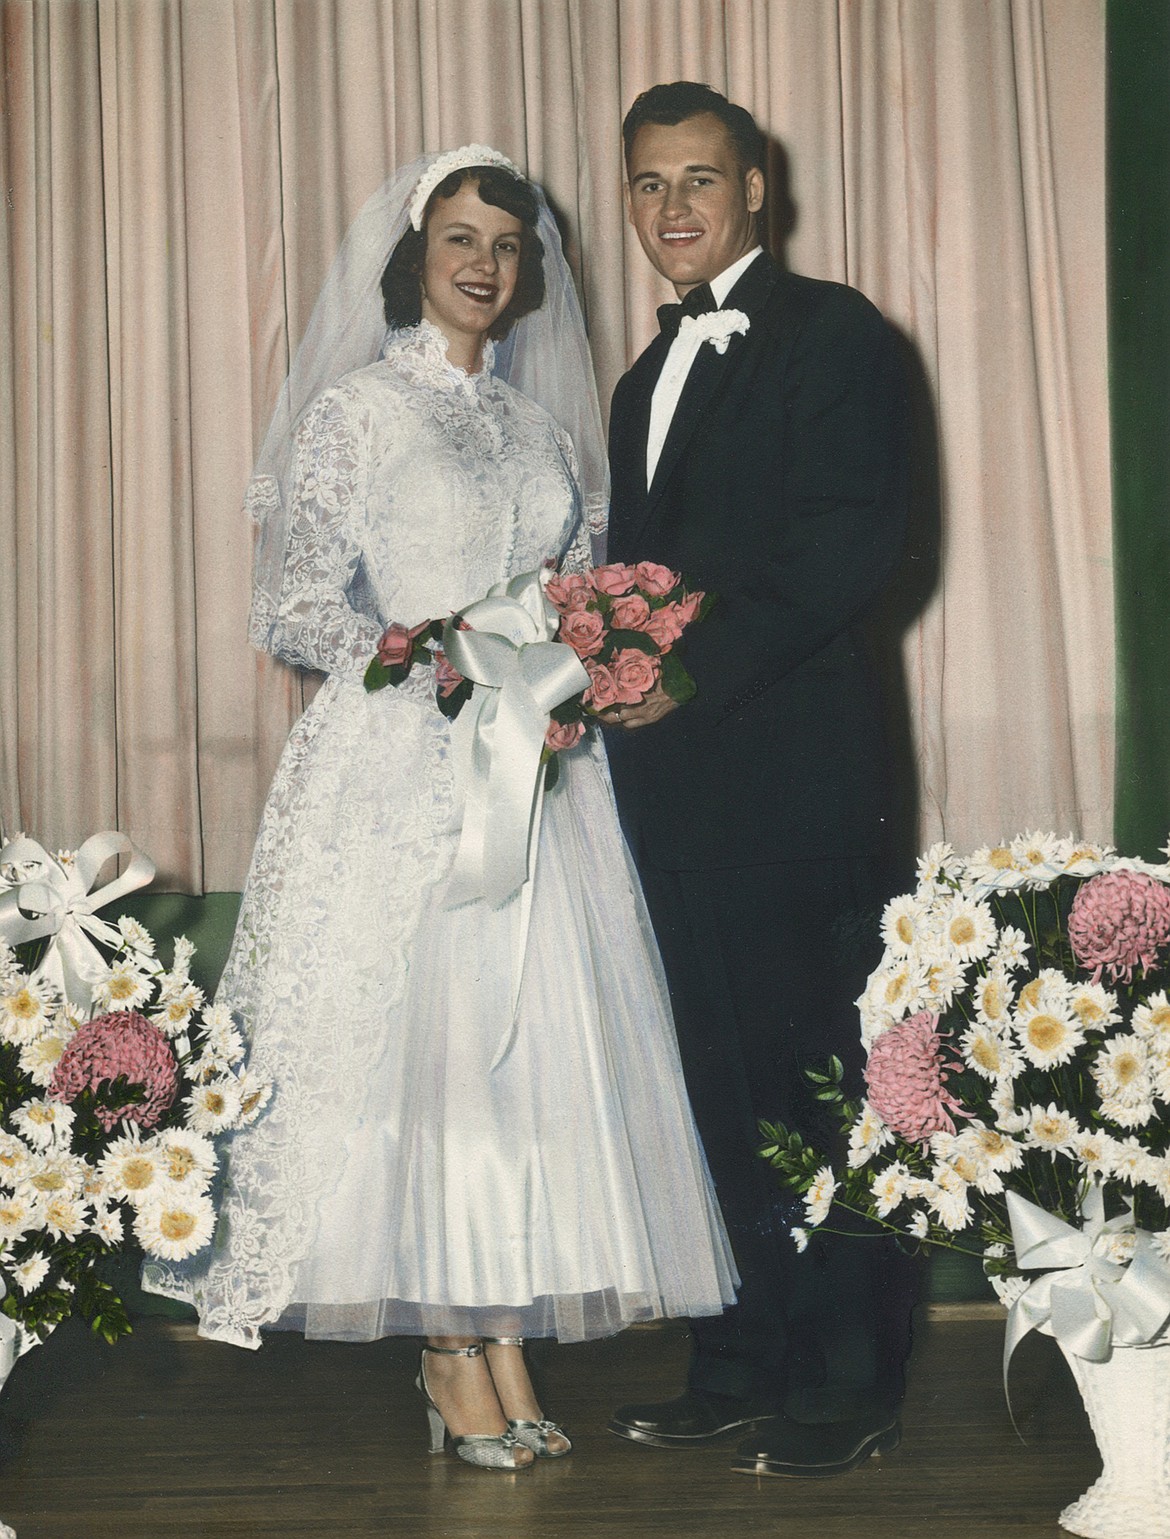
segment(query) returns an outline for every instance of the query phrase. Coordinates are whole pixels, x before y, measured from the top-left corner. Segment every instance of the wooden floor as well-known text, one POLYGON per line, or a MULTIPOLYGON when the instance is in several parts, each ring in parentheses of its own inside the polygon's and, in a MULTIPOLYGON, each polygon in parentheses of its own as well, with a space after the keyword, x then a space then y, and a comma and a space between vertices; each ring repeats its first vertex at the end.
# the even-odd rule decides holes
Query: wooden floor
POLYGON ((1011 1429, 1000 1382, 1003 1318, 920 1319, 901 1449, 845 1477, 822 1482, 745 1478, 728 1471, 734 1441, 685 1454, 636 1447, 605 1432, 607 1414, 620 1400, 673 1393, 685 1356, 685 1335, 676 1327, 632 1331, 615 1340, 574 1347, 537 1346, 534 1357, 547 1409, 561 1417, 577 1439, 574 1456, 515 1475, 482 1472, 426 1451, 424 1412, 410 1385, 415 1372, 413 1344, 399 1340, 358 1347, 273 1336, 258 1354, 198 1341, 187 1324, 145 1319, 132 1338, 111 1349, 65 1329, 19 1362, 0 1401, 0 1515, 24 1539, 281 1539, 326 1535, 335 1539, 566 1539, 855 1539, 1056 1539, 1058 1510, 1084 1488, 1099 1470, 1088 1428, 1066 1368, 1051 1341, 1029 1338, 1013 1364, 1013 1403, 1026 1444, 1011 1429))

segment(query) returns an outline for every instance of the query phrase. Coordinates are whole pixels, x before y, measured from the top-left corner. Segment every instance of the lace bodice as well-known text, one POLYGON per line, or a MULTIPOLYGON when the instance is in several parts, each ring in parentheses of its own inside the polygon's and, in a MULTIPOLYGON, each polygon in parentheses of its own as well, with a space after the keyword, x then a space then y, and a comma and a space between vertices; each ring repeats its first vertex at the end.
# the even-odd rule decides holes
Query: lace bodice
POLYGON ((317 399, 298 428, 290 545, 273 649, 290 663, 347 675, 363 671, 387 622, 440 617, 482 596, 492 584, 552 560, 578 565, 587 560, 588 534, 582 527, 573 448, 567 436, 541 408, 492 375, 490 343, 482 371, 470 375, 446 360, 446 338, 427 321, 389 335, 380 360, 347 376, 317 399))

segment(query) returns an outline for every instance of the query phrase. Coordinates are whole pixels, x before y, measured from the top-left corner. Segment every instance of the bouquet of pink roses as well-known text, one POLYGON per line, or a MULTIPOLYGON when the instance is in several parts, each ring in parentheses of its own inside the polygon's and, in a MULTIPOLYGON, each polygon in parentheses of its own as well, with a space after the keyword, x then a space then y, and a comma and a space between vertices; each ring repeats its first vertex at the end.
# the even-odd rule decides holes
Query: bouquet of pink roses
MULTIPOLYGON (((695 683, 673 649, 687 626, 706 616, 714 596, 687 589, 680 575, 653 561, 634 564, 607 564, 583 573, 552 574, 542 579, 545 595, 560 616, 557 639, 574 650, 589 676, 589 687, 552 709, 544 745, 551 779, 555 777, 555 754, 574 747, 584 734, 587 716, 601 718, 614 707, 639 704, 659 683, 669 697, 683 704, 695 695, 695 683)), ((472 694, 473 684, 454 668, 440 645, 445 622, 429 619, 411 628, 395 621, 386 628, 363 680, 368 691, 403 683, 416 663, 434 664, 437 707, 452 720, 472 694)), ((460 615, 453 617, 457 629, 467 628, 460 615)))

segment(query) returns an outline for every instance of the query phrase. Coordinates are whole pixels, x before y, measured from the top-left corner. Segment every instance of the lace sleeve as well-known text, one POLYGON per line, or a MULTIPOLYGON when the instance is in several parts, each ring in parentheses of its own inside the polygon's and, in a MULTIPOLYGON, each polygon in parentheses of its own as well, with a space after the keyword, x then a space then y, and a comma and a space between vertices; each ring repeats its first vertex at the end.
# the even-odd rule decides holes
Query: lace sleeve
POLYGON ((556 428, 556 439, 572 475, 577 492, 579 510, 571 539, 561 559, 560 570, 568 572, 585 572, 605 561, 605 549, 608 520, 608 505, 604 500, 590 501, 581 507, 582 496, 578 462, 571 439, 562 429, 556 428))
POLYGON ((356 611, 348 598, 363 554, 355 533, 354 508, 360 505, 367 469, 367 443, 348 399, 333 390, 325 392, 308 412, 297 432, 289 543, 272 648, 278 656, 297 665, 332 673, 363 673, 383 630, 379 622, 356 611))

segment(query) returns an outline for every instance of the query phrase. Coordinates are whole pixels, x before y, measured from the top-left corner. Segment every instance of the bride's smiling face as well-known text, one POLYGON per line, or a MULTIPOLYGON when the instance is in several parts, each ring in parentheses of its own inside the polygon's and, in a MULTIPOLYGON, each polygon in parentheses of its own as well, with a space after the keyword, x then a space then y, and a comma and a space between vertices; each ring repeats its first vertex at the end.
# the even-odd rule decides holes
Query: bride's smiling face
POLYGON ((466 181, 452 197, 436 199, 426 224, 426 249, 421 282, 421 315, 440 329, 448 339, 450 361, 465 367, 478 367, 484 335, 509 304, 517 287, 524 228, 518 217, 481 200, 476 182, 466 181))

